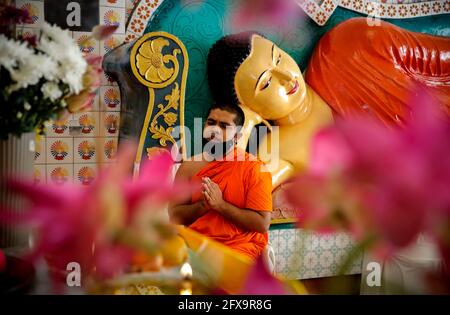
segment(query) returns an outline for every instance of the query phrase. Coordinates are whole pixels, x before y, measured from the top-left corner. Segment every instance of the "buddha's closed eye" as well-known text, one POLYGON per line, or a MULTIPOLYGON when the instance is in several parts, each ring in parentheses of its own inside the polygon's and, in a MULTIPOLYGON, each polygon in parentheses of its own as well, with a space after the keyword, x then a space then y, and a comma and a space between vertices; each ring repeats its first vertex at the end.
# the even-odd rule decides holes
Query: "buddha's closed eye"
POLYGON ((272 77, 271 77, 264 83, 263 83, 261 88, 259 89, 262 90, 263 90, 269 87, 272 79, 272 77))
POLYGON ((278 57, 275 64, 278 65, 281 61, 282 56, 281 53, 278 55, 278 57))
MULTIPOLYGON (((270 77, 264 82, 263 82, 262 86, 260 88, 261 91, 268 88, 269 87, 271 83, 272 77, 270 77)), ((278 56, 275 62, 275 66, 278 66, 281 61, 282 55, 281 53, 278 53, 278 56)))

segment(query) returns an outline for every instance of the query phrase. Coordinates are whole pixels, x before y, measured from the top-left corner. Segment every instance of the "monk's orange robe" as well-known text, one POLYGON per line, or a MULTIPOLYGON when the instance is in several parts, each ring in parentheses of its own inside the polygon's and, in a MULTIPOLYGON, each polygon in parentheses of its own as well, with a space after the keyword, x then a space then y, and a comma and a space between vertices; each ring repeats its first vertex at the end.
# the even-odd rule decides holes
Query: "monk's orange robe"
MULTIPOLYGON (((240 155, 240 160, 226 161, 213 161, 209 163, 196 174, 191 180, 200 181, 202 177, 208 177, 220 187, 224 200, 242 209, 250 209, 256 211, 272 211, 272 181, 270 172, 262 170, 265 168, 264 163, 239 148, 229 154, 233 154, 235 159, 240 155)), ((242 229, 231 222, 214 210, 210 210, 199 218, 188 227, 200 233, 226 245, 233 249, 254 259, 260 255, 268 242, 268 237, 267 233, 250 232, 242 229)), ((201 199, 201 192, 197 192, 192 195, 191 200, 193 204, 201 199)))
POLYGON ((417 86, 425 87, 446 112, 450 115, 450 38, 417 33, 406 30, 384 21, 380 21, 380 25, 370 26, 365 18, 354 18, 340 23, 322 37, 317 45, 308 65, 305 76, 306 81, 332 108, 338 116, 346 117, 358 115, 367 111, 388 125, 401 125, 410 117, 410 107, 412 99, 417 93, 417 86))

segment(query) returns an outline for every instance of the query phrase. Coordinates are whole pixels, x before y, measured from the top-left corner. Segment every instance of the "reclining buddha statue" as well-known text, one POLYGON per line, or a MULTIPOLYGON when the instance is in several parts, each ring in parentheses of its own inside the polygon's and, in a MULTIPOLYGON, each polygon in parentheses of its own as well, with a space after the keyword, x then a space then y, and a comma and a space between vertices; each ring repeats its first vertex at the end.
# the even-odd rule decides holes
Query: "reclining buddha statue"
POLYGON ((296 62, 285 52, 272 42, 256 32, 247 32, 224 36, 213 45, 208 56, 208 78, 211 91, 215 102, 239 104, 244 110, 246 117, 241 146, 246 147, 250 132, 255 125, 268 121, 279 127, 274 129, 275 137, 265 137, 258 147, 258 155, 264 162, 270 162, 271 139, 279 139, 279 162, 277 168, 271 170, 274 188, 297 172, 301 172, 308 164, 310 142, 315 132, 332 122, 337 117, 350 117, 362 114, 371 115, 387 125, 400 126, 407 120, 410 113, 409 103, 419 85, 427 89, 448 114, 450 106, 450 38, 429 35, 408 31, 383 21, 378 26, 369 26, 365 18, 353 18, 340 23, 323 36, 317 45, 310 60, 304 76, 296 62))

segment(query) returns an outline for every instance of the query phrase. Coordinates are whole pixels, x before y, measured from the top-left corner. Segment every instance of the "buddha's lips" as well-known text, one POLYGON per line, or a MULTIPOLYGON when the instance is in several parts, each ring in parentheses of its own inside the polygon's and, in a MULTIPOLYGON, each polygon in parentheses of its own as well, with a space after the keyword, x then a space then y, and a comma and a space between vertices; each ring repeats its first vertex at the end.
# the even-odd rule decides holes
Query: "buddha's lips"
POLYGON ((297 80, 296 79, 294 86, 287 94, 288 95, 294 94, 298 89, 299 85, 297 80))

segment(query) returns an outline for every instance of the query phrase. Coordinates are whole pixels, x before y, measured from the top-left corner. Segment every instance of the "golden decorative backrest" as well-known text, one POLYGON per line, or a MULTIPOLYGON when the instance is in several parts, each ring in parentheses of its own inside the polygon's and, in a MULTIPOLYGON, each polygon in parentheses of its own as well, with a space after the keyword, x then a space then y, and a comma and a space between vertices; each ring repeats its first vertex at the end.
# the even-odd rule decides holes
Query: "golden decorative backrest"
POLYGON ((106 72, 118 81, 120 87, 123 106, 121 110, 121 128, 119 134, 119 143, 127 138, 138 141, 135 163, 135 174, 137 174, 142 161, 163 150, 170 150, 174 145, 185 159, 184 128, 184 107, 186 83, 188 70, 188 56, 186 48, 178 38, 166 32, 152 32, 144 35, 134 42, 125 44, 113 50, 105 56, 104 67, 106 72))

